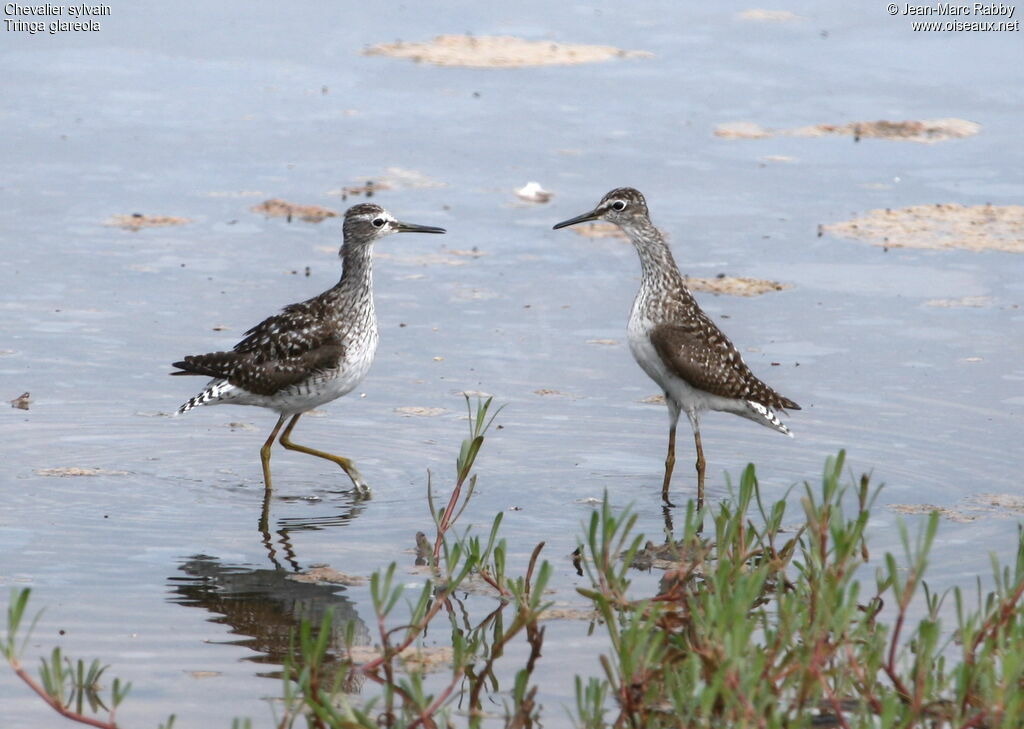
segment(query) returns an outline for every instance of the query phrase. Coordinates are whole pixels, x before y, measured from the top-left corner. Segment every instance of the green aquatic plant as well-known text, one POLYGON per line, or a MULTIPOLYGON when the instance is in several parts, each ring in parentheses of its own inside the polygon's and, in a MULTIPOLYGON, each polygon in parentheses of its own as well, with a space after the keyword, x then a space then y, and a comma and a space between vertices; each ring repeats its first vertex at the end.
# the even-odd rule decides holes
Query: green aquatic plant
POLYGON ((438 722, 448 723, 448 706, 456 697, 463 699, 470 727, 479 726, 484 718, 483 700, 499 685, 495 667, 511 642, 522 636, 531 649, 527 664, 516 672, 506 709, 510 725, 527 726, 537 720, 536 689, 529 681, 541 653, 544 631, 537 623, 548 603, 543 597, 552 573, 549 563, 538 560, 544 544, 534 547, 525 575, 511 578, 506 568, 507 544, 498 535, 503 515, 496 515, 486 539, 467 534, 449 540, 449 532, 472 498, 477 482, 472 470, 486 434, 501 408, 490 414, 491 398, 478 402, 474 413, 467 400, 469 411, 469 435, 462 443, 456 465, 456 482, 445 509, 435 509, 432 482, 428 477, 428 503, 437 529, 428 579, 414 599, 403 601, 406 589, 396 578, 397 564, 393 562, 370 577, 370 595, 378 630, 377 656, 361 662, 352 656, 353 624, 346 626, 346 654, 342 669, 333 681, 323 681, 332 617, 327 613, 315 638, 307 621, 299 629, 298 648, 285 670, 285 712, 276 725, 288 729, 302 716, 315 729, 334 727, 395 727, 436 729, 438 722), (423 639, 433 622, 446 622, 451 650, 443 654, 450 665, 450 679, 434 694, 424 687, 430 652, 423 639), (485 614, 474 620, 456 593, 485 590, 497 603, 485 614), (380 694, 355 703, 341 688, 354 683, 353 674, 379 685, 380 694), (402 605, 404 618, 394 617, 402 605))
POLYGON ((960 588, 952 591, 958 617, 954 631, 943 625, 939 613, 944 598, 930 591, 924 578, 939 516, 933 512, 914 538, 901 523, 902 559, 886 553, 871 582, 860 579, 870 567, 865 530, 875 495, 864 476, 855 488, 842 485, 843 453, 827 462, 820 487, 804 486, 801 525, 793 531, 782 528, 788 505, 784 500, 764 509, 752 465, 743 472, 735 502, 722 502, 712 513, 714 536, 700 537, 701 514, 688 512, 683 539, 660 548, 667 567, 657 595, 628 599, 625 575, 608 557, 608 545, 630 545, 624 555, 631 560, 639 540, 629 538, 634 519, 604 509, 594 517, 583 550, 595 589, 580 589, 602 613, 612 650, 602 660, 605 677, 577 683, 576 725, 583 727, 852 727, 991 728, 1024 726, 1024 540, 1020 540, 1014 566, 1004 568, 994 562, 995 590, 986 594, 978 587, 977 610, 968 611, 960 588), (914 606, 925 615, 911 621, 914 606))
MULTIPOLYGON (((41 658, 37 681, 22 665, 21 656, 41 613, 37 613, 27 628, 22 630, 31 588, 13 589, 7 611, 7 629, 2 645, 4 657, 16 675, 57 713, 75 722, 105 729, 116 729, 115 713, 131 688, 131 683, 123 683, 117 678, 112 679, 109 697, 109 709, 101 695, 101 678, 108 668, 95 659, 87 665, 82 659, 75 661, 63 654, 59 647, 53 648, 49 658, 41 658), (108 712, 104 721, 86 713, 86 704, 90 713, 108 712), (24 636, 19 644, 18 637, 22 632, 24 636)), ((174 721, 172 716, 166 726, 170 729, 174 721)))
POLYGON ((477 457, 484 442, 484 437, 494 420, 504 407, 500 407, 487 417, 494 398, 477 399, 475 414, 469 396, 464 394, 467 408, 469 427, 469 437, 462 441, 456 464, 456 482, 446 508, 442 511, 435 507, 432 475, 428 470, 427 495, 428 506, 436 527, 436 536, 432 556, 432 564, 437 565, 446 534, 461 515, 469 503, 476 488, 477 477, 472 472, 477 457), (467 490, 465 496, 461 497, 464 485, 467 490))
MULTIPOLYGON (((865 476, 850 482, 844 477, 844 452, 827 461, 821 481, 771 504, 763 500, 753 465, 744 470, 731 498, 703 511, 689 505, 680 532, 657 546, 636 532, 636 514, 612 509, 607 500, 590 514, 578 550, 586 584, 577 589, 597 614, 592 637, 605 647, 598 667, 575 680, 576 701, 567 711, 580 729, 789 729, 839 727, 846 729, 1008 729, 1024 725, 1024 533, 1020 533, 1012 565, 993 564, 992 587, 976 586, 974 599, 959 587, 937 595, 925 580, 939 521, 933 512, 915 533, 900 523, 901 553, 872 558, 866 528, 878 492, 865 476), (663 571, 656 590, 636 587, 636 566, 663 571)), ((489 424, 487 403, 479 403, 457 463, 456 486, 445 510, 430 507, 441 543, 422 587, 410 595, 394 562, 371 575, 369 590, 377 635, 374 648, 355 645, 355 623, 341 627, 342 646, 333 643, 330 612, 318 625, 302 621, 283 671, 283 707, 275 721, 277 727, 432 729, 460 725, 529 729, 551 719, 540 704, 534 671, 543 658, 545 596, 553 571, 536 544, 521 574, 509 568, 499 513, 484 534, 456 533, 451 528, 474 491, 472 468, 489 424), (444 677, 427 675, 440 666, 444 677)), ((99 686, 105 666, 69 661, 57 651, 44 660, 38 681, 29 676, 19 661, 29 629, 22 628, 29 590, 13 591, 3 652, 18 677, 65 717, 94 726, 114 728, 114 713, 129 687, 114 681, 106 721, 86 715, 104 709, 99 686)))

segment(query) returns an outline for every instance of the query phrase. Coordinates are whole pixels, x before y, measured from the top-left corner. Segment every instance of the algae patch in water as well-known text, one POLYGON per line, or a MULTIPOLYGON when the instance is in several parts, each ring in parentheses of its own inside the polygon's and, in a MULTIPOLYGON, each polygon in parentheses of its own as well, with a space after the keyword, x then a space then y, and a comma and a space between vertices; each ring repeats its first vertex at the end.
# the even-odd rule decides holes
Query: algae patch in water
POLYGON ((328 566, 321 565, 312 567, 301 573, 287 575, 287 579, 297 582, 312 584, 337 584, 350 586, 366 584, 367 580, 362 576, 343 573, 328 566))
POLYGON ((900 514, 919 515, 937 511, 945 519, 960 523, 970 523, 986 517, 1019 518, 1024 514, 1024 497, 1015 494, 993 493, 983 493, 971 496, 960 506, 956 508, 941 507, 929 504, 890 504, 888 508, 900 514))
POLYGON ((754 8, 738 12, 736 16, 739 20, 759 22, 775 22, 777 23, 803 20, 804 18, 788 10, 773 10, 754 8))
POLYGON ((935 249, 957 248, 976 251, 989 250, 1017 253, 1024 253, 1024 206, 1016 205, 999 206, 987 205, 934 204, 895 209, 878 209, 869 211, 864 216, 847 221, 824 225, 821 231, 842 237, 864 240, 877 246, 935 249))
POLYGON ((328 208, 314 205, 304 205, 288 202, 284 200, 273 198, 250 208, 252 212, 260 213, 270 217, 284 217, 290 222, 294 217, 307 222, 318 223, 328 218, 336 217, 339 213, 328 208))
POLYGON ((926 301, 925 305, 930 307, 945 308, 983 308, 991 306, 993 302, 992 297, 984 296, 965 296, 959 298, 933 299, 926 301))
POLYGON ((146 215, 139 213, 128 214, 115 214, 105 222, 105 225, 136 231, 144 228, 163 227, 182 225, 191 222, 189 218, 172 216, 146 215))
POLYGON ((874 138, 922 143, 933 143, 972 136, 980 133, 981 125, 974 122, 956 118, 893 121, 885 120, 852 122, 841 124, 819 124, 794 128, 768 128, 756 123, 743 121, 718 124, 714 131, 715 136, 727 139, 760 139, 779 136, 818 137, 829 135, 841 135, 852 136, 856 142, 862 138, 874 138))
POLYGON ((406 42, 382 43, 371 46, 362 51, 366 55, 381 55, 447 67, 500 68, 558 65, 573 65, 621 59, 652 57, 650 52, 625 50, 610 46, 558 43, 546 41, 532 41, 509 36, 475 36, 451 34, 438 36, 428 42, 406 42))
POLYGON ((628 238, 618 225, 612 223, 602 222, 594 222, 589 224, 572 226, 570 230, 579 235, 590 238, 617 238, 623 240, 628 240, 628 238))
POLYGON ((711 293, 717 295, 727 295, 747 297, 757 296, 774 291, 780 291, 791 288, 791 285, 769 280, 745 277, 733 277, 723 275, 711 278, 693 277, 686 277, 686 285, 690 290, 711 293))
POLYGON ((395 407, 394 412, 404 417, 435 417, 449 412, 445 408, 414 406, 395 407))
POLYGON ((101 469, 103 468, 75 467, 56 467, 52 468, 43 468, 34 470, 37 475, 49 477, 73 477, 116 476, 128 475, 128 471, 101 469))

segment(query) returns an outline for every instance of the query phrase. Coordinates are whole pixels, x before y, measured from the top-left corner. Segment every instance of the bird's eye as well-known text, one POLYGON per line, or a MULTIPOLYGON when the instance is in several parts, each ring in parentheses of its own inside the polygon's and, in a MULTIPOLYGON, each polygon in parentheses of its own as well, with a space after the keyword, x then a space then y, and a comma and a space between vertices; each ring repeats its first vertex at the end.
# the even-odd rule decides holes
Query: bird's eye
POLYGON ((626 203, 621 200, 615 200, 611 205, 612 209, 616 211, 623 211, 626 207, 626 203))
POLYGON ((384 218, 379 217, 372 220, 372 225, 377 228, 381 228, 386 222, 384 218))

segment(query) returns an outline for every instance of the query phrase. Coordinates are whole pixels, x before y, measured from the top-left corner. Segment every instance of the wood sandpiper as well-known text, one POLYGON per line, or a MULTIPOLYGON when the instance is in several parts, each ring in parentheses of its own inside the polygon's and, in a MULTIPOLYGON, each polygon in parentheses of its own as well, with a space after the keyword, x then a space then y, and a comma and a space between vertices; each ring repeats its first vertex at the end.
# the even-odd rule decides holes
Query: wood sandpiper
POLYGON ((753 374, 733 344, 701 309, 687 288, 666 241, 658 229, 651 223, 645 199, 639 191, 631 188, 618 188, 607 193, 593 210, 556 224, 556 229, 588 221, 605 220, 618 225, 628 236, 639 255, 642 268, 641 284, 633 304, 628 324, 628 338, 632 354, 644 372, 663 389, 670 419, 669 439, 662 490, 663 500, 667 503, 675 456, 676 427, 681 412, 686 412, 692 427, 696 446, 697 508, 703 508, 705 465, 699 426, 699 414, 705 410, 716 410, 740 415, 791 437, 791 433, 773 410, 801 409, 796 403, 778 393, 753 374))
POLYGON ((294 443, 290 435, 302 414, 351 392, 364 378, 373 361, 378 342, 378 330, 372 288, 372 248, 375 241, 396 232, 445 233, 443 228, 402 223, 386 210, 376 204, 359 204, 348 209, 343 222, 342 275, 337 285, 304 302, 292 304, 247 331, 245 338, 230 351, 187 356, 172 365, 180 370, 170 374, 213 377, 202 392, 186 401, 176 412, 182 414, 200 405, 231 404, 263 407, 277 412, 280 417, 260 451, 266 490, 272 490, 270 467, 271 448, 286 419, 291 418, 278 441, 286 448, 333 461, 345 471, 360 494, 367 495, 370 488, 350 459, 294 443))

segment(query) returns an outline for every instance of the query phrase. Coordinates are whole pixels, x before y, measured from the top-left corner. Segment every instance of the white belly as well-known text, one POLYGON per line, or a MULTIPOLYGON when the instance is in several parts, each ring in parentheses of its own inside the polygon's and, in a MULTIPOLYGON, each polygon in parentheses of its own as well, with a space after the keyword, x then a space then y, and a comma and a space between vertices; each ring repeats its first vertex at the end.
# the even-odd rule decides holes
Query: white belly
POLYGON ((375 327, 362 342, 354 342, 346 352, 345 358, 338 369, 326 372, 322 375, 268 398, 271 402, 266 406, 288 415, 308 411, 346 395, 358 386, 366 376, 373 362, 378 342, 378 334, 375 327))
POLYGON ((285 415, 295 414, 313 409, 346 395, 358 386, 365 377, 373 360, 367 359, 334 372, 325 373, 323 377, 316 377, 307 382, 289 389, 286 393, 280 393, 267 399, 269 402, 267 406, 285 415))
POLYGON ((695 413, 706 410, 725 411, 747 416, 747 406, 741 401, 723 397, 695 388, 668 369, 652 344, 649 335, 655 324, 650 320, 634 312, 630 318, 627 330, 630 349, 636 361, 646 374, 661 387, 666 394, 670 411, 670 417, 674 418, 673 407, 683 412, 695 413))
POLYGON ((221 381, 212 381, 211 385, 217 388, 217 396, 204 404, 232 404, 265 407, 287 416, 302 413, 330 402, 347 394, 357 387, 366 376, 374 359, 378 341, 378 334, 375 326, 364 339, 350 342, 343 361, 337 369, 325 371, 295 385, 271 395, 261 395, 249 392, 221 381))

